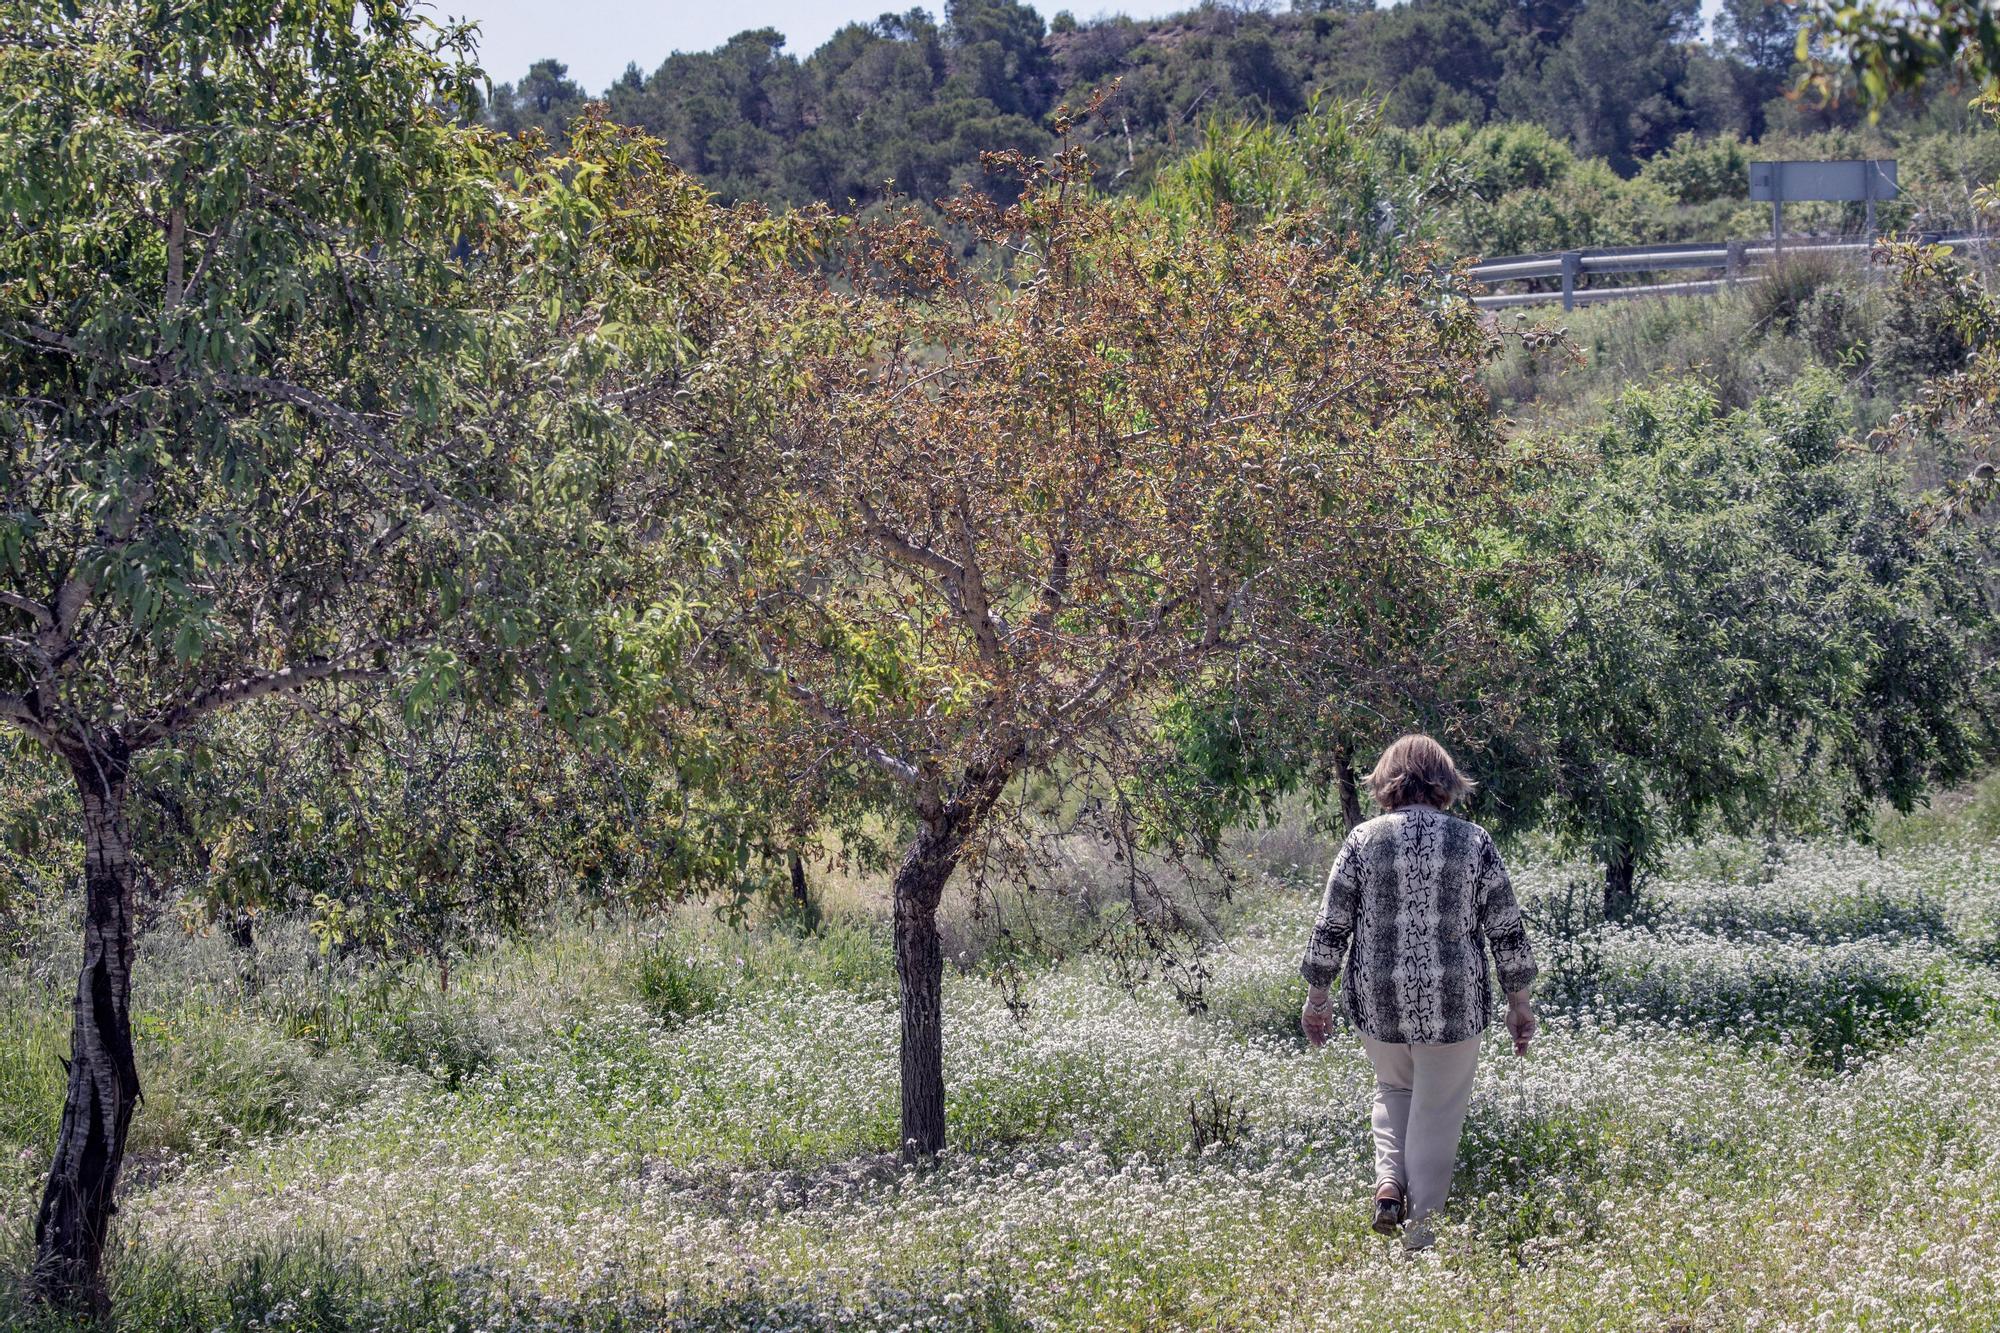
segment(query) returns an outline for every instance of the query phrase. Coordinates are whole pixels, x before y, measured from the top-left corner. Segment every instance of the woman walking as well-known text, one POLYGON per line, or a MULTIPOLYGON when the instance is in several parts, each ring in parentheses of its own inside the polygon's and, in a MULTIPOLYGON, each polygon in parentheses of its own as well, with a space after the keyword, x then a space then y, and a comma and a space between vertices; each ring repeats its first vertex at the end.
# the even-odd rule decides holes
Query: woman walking
POLYGON ((1508 875, 1486 830, 1446 812, 1473 789, 1441 744, 1426 735, 1405 735, 1387 748, 1365 781, 1384 815, 1353 828, 1336 857, 1300 971, 1310 987, 1301 1026, 1315 1048, 1330 1034, 1334 1005, 1328 989, 1339 974, 1342 1003, 1377 1074, 1372 1117, 1376 1170, 1373 1228, 1418 1249, 1431 1243, 1426 1218, 1442 1207, 1448 1194, 1482 1032, 1492 1020, 1494 1004, 1484 953, 1490 947, 1506 1000, 1505 1021, 1518 1056, 1525 1053, 1537 1027, 1528 996, 1537 968, 1508 875))

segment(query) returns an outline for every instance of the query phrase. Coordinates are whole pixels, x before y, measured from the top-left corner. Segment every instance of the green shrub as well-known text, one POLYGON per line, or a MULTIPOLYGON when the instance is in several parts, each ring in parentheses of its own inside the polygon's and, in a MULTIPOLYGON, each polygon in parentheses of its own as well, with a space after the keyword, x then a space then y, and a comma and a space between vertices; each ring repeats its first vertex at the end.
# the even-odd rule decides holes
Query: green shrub
MULTIPOLYGON (((238 1010, 192 1006, 160 1011, 142 1009, 133 1016, 136 1051, 145 1105, 133 1122, 130 1143, 133 1154, 182 1156, 218 1149, 244 1139, 286 1132, 306 1117, 350 1105, 367 1094, 369 1070, 345 1055, 319 1059, 308 1045, 238 1010)), ((8 1161, 7 1189, 25 1188, 40 1173, 53 1146, 66 1085, 63 1062, 69 1052, 69 1015, 54 1003, 34 1004, 14 995, 0 1007, 0 1150, 8 1161)))
POLYGON ((803 979, 865 998, 894 1000, 896 988, 892 942, 886 929, 861 921, 841 920, 823 926, 815 935, 793 942, 803 979))
MULTIPOLYGON (((1605 925, 1592 935, 1595 965, 1591 992, 1578 1007, 1618 1020, 1643 1020, 1719 1038, 1780 1045, 1797 1051, 1812 1067, 1837 1071, 1914 1035, 1954 1004, 1954 991, 1961 983, 1943 951, 1928 943, 1861 939, 1826 945, 1787 935, 1718 935, 1678 925, 1646 930, 1605 925)), ((1969 986, 1961 1004, 1977 1004, 1977 986, 1969 986)))
POLYGON ((1683 132, 1668 150, 1647 161, 1639 172, 1640 177, 1660 185, 1682 204, 1700 204, 1720 200, 1747 199, 1749 150, 1734 133, 1703 138, 1691 132, 1683 132))
MULTIPOLYGON (((1259 1035, 1290 1044, 1302 1043, 1299 1010, 1303 993, 1295 959, 1288 956, 1270 957, 1225 947, 1213 954, 1213 972, 1205 988, 1206 1012, 1211 1020, 1247 1035, 1259 1035)), ((1339 1021, 1345 1027, 1344 1015, 1339 1021)))
MULTIPOLYGON (((981 1275, 950 1270, 909 1274, 896 1284, 877 1278, 853 1293, 828 1285, 732 1277, 661 1296, 608 1278, 578 1297, 553 1297, 483 1266, 457 1267, 422 1253, 386 1269, 359 1263, 322 1238, 260 1248, 219 1268, 166 1255, 129 1255, 116 1265, 112 1282, 112 1326, 161 1333, 339 1333, 365 1329, 388 1333, 460 1333, 467 1329, 507 1330, 513 1333, 629 1333, 652 1329, 692 1333, 786 1329, 850 1333, 879 1328, 925 1328, 947 1333, 1009 1333, 1032 1326, 1014 1312, 1009 1291, 981 1275)), ((10 1284, 0 1290, 0 1326, 18 1333, 80 1333, 102 1325, 31 1304, 10 1284)))
POLYGON ((1754 326, 1774 332, 1789 333, 1796 331, 1801 312, 1821 290, 1840 282, 1850 272, 1844 262, 1832 256, 1805 251, 1790 253, 1769 268, 1749 289, 1749 300, 1754 326))
POLYGON ((648 1007, 664 1021, 683 1020, 718 1008, 727 1001, 726 982, 720 968, 686 946, 686 942, 671 937, 652 946, 641 955, 636 966, 636 987, 648 1007))
POLYGON ((1992 774, 1960 790, 1938 794, 1905 815, 1884 804, 1872 829, 1875 843, 1886 850, 1894 851, 1959 841, 1982 842, 2000 839, 2000 774, 1992 774))
POLYGON ((1488 374, 1496 396, 1509 411, 1532 410, 1538 417, 1565 425, 1587 423, 1599 417, 1616 397, 1634 386, 1694 375, 1711 385, 1722 408, 1739 409, 1792 385, 1811 363, 1812 349, 1799 338, 1761 323, 1752 306, 1752 283, 1730 293, 1614 303, 1580 309, 1560 318, 1584 357, 1580 365, 1510 346, 1488 374))
POLYGON ((1797 331, 1821 363, 1836 371, 1866 361, 1868 355, 1869 325, 1862 301, 1857 294, 1842 286, 1828 285, 1818 289, 1800 306, 1795 321, 1797 331))
POLYGON ((494 1062, 500 1042, 491 1024, 457 1006, 436 997, 419 995, 402 1004, 388 1008, 374 1023, 374 1044, 382 1057, 397 1064, 429 1074, 453 1088, 494 1062))
POLYGON ((217 1146, 239 1136, 252 1137, 281 1129, 294 1118, 310 1068, 310 1054, 260 1025, 189 1013, 165 1015, 141 1011, 134 1019, 140 1069, 146 1092, 146 1114, 134 1122, 134 1148, 155 1147, 181 1153, 217 1146))
POLYGON ((1443 140, 1462 139, 1456 154, 1468 169, 1474 189, 1482 197, 1490 200, 1519 189, 1545 189, 1561 182, 1578 160, 1569 145, 1532 121, 1488 124, 1466 134, 1462 127, 1434 132, 1443 140))
POLYGON ((1926 379, 1961 368, 1971 350, 1961 328, 1953 289, 1944 281, 1915 277, 1890 285, 1888 309, 1877 332, 1875 364, 1878 376, 1892 393, 1903 396, 1915 391, 1926 379))

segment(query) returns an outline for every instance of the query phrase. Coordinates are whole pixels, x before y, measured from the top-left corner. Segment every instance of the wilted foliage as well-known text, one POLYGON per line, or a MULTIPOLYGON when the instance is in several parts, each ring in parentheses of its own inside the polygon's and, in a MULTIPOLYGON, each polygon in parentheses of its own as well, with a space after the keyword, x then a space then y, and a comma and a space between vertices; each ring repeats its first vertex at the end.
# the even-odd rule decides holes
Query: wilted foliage
MULTIPOLYGON (((762 366, 779 346, 764 519, 728 572, 739 621, 725 630, 744 669, 769 681, 792 749, 806 763, 862 775, 914 829, 896 883, 906 999, 931 1034, 910 1037, 933 1071, 914 1138, 926 1153, 942 1144, 942 1098, 935 1080, 937 958, 933 918, 944 883, 967 852, 990 856, 1012 844, 1003 801, 1016 777, 1047 773, 1112 794, 1131 776, 1164 693, 1245 660, 1280 662, 1301 649, 1290 629, 1296 605, 1339 585, 1328 634, 1392 617, 1419 555, 1475 522, 1508 473, 1477 379, 1491 335, 1418 254, 1384 269, 1364 266, 1317 209, 1291 210, 1243 227, 1224 203, 1165 211, 1106 200, 1091 192, 1087 154, 1072 146, 1047 162, 1001 153, 990 164, 1020 181, 1016 203, 964 192, 944 209, 979 247, 970 262, 913 211, 860 224, 843 250, 841 283, 797 269, 774 273, 762 298, 770 323, 743 326, 740 362, 762 366)), ((1077 796, 1041 797, 1073 811, 1077 796)))

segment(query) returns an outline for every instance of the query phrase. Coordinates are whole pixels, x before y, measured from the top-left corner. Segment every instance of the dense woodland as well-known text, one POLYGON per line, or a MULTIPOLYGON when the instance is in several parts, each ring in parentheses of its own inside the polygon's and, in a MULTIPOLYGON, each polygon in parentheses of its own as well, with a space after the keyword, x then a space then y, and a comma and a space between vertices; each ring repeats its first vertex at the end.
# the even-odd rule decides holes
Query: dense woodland
MULTIPOLYGON (((1706 36, 1689 0, 1601 0, 1516 4, 1471 0, 1419 0, 1391 6, 1297 4, 1288 12, 1212 3, 1163 20, 1043 18, 1017 0, 967 0, 845 27, 816 52, 791 52, 777 30, 746 31, 715 51, 671 54, 651 72, 634 65, 608 89, 582 89, 553 58, 495 89, 485 115, 507 131, 538 129, 557 142, 588 98, 604 98, 616 120, 645 127, 723 198, 867 207, 892 190, 926 203, 966 186, 1005 190, 979 166, 985 150, 1049 151, 1048 112, 1115 87, 1089 138, 1099 182, 1116 191, 1146 191, 1161 168, 1239 125, 1291 123, 1319 98, 1379 105, 1392 152, 1412 175, 1435 178, 1427 219, 1459 251, 1495 254, 1565 246, 1757 234, 1769 215, 1747 205, 1746 144, 1764 158, 1899 156, 1908 199, 1883 221, 1935 230, 1970 225, 1972 188, 2000 168, 2000 139, 1947 90, 1900 96, 1874 121, 1854 97, 1796 96, 1798 10, 1781 2, 1729 0, 1706 36)), ((1857 210, 1800 210, 1794 226, 1856 229, 1857 210)))
MULTIPOLYGON (((1016 1023, 1099 964, 1113 976, 1084 1006, 1153 1005, 1208 1023, 1243 930, 1284 931, 1290 880, 1264 857, 1250 911, 1231 908, 1247 838, 1325 835, 1365 817, 1356 775, 1394 734, 1433 730, 1482 778, 1470 813, 1553 870, 1536 900, 1576 1031, 1618 1047, 1693 1011, 1645 989, 1654 932, 1715 927, 1685 857, 1710 838, 1777 875, 1796 839, 1878 838, 2000 758, 2000 631, 1992 575, 2000 300, 1962 256, 1902 242, 1861 270, 1794 262, 1729 295, 1549 321, 1484 318, 1439 254, 1754 230, 1741 173, 1749 152, 1899 151, 1908 190, 1890 225, 1973 225, 1992 211, 2000 137, 1989 125, 2000 40, 1966 14, 1822 13, 1827 109, 1796 98, 1787 9, 1730 9, 1712 47, 1696 42, 1691 7, 1421 5, 1077 23, 991 2, 855 25, 801 61, 759 32, 584 98, 552 64, 489 94, 470 32, 399 5, 225 0, 187 10, 109 1, 9 10, 0 79, 37 92, 0 107, 0 928, 11 954, 2 1046, 24 1309, 89 1318, 149 1288, 115 1217, 134 1196, 126 1148, 149 1143, 150 1071, 187 1059, 183 1031, 298 1061, 294 1091, 245 1098, 157 1174, 230 1159, 230 1133, 361 1132, 506 1104, 547 1144, 663 1105, 690 1161, 794 1165, 867 1150, 927 1170, 955 1145, 1054 1141, 1067 1102, 947 1100, 965 1058, 946 1038, 974 974, 1016 1023), (854 1077, 867 1107, 810 1142, 729 1119, 759 1096, 618 1082, 734 995, 692 946, 634 944, 694 905, 725 920, 748 955, 856 990, 843 1034, 871 1042, 865 1064, 769 1074, 816 1086, 854 1077), (516 1046, 459 1036, 498 966, 571 954, 583 985, 516 1046), (174 939, 214 944, 174 985, 226 971, 227 1009, 160 1019, 146 976, 174 939), (834 882, 867 905, 830 916, 834 882)), ((1744 1000, 1687 957, 1701 1041, 1770 1041, 1781 1078, 1818 1079, 1948 1024, 1991 1024, 1991 909, 1977 874, 1946 915, 1912 889, 1884 911, 1916 935, 1848 950, 1849 908, 1810 899, 1795 936, 1757 938, 1804 995, 1744 1000)), ((1198 1158, 1249 1140, 1213 1080, 1156 1099, 1198 1158)), ((1261 1060, 1292 984, 1264 933, 1234 1054, 1261 1060)), ((1571 1205, 1541 1201, 1501 1228, 1516 1261, 1571 1205)), ((198 1324, 214 1293, 152 1287, 198 1324)), ((1125 1127, 1090 1148, 1117 1155, 1159 1137, 1125 1127)), ((1271 1162, 1307 1143, 1279 1125, 1271 1162)))

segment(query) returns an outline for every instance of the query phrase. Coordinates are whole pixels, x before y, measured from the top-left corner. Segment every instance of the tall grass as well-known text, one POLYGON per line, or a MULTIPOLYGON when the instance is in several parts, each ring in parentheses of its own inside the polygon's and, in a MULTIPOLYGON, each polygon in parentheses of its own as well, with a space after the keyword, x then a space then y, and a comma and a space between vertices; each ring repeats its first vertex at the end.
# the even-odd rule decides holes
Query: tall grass
MULTIPOLYGON (((1188 978, 1080 946, 1128 911, 1111 866, 1080 850, 1049 899, 968 916, 945 998, 951 1152, 927 1171, 897 1161, 893 966, 878 895, 854 893, 812 934, 782 920, 731 926, 696 909, 651 922, 559 922, 471 957, 443 995, 425 975, 324 958, 272 922, 253 966, 219 940, 162 933, 146 941, 140 1027, 146 1088, 112 1270, 123 1325, 163 1330, 1356 1327, 1384 1320, 1460 1328, 1983 1327, 2000 1320, 2000 978, 1988 933, 2000 913, 2000 862, 1976 792, 1895 828, 1892 851, 1835 843, 1713 843, 1677 852, 1650 889, 1646 923, 1611 927, 1571 912, 1572 939, 1547 937, 1578 869, 1522 851, 1515 878, 1542 935, 1544 1037, 1525 1061, 1488 1039, 1439 1249, 1408 1259, 1366 1230, 1368 1068, 1348 1035, 1315 1053, 1298 1039, 1296 962, 1328 842, 1294 825, 1234 842, 1235 893, 1199 954, 1201 1004, 1189 1004, 1188 978)), ((17 1266, 60 1096, 61 976, 20 958, 0 988, 0 1132, 17 1266)), ((0 1295, 0 1325, 55 1330, 62 1321, 0 1295)))
POLYGON ((1871 359, 1884 341, 1877 335, 1892 309, 1889 280, 1880 273, 1803 254, 1730 291, 1710 295, 1636 299, 1585 307, 1566 314, 1549 309, 1511 317, 1561 326, 1574 346, 1575 357, 1509 344, 1488 375, 1500 409, 1544 428, 1578 427, 1600 416, 1604 405, 1634 385, 1693 375, 1712 385, 1724 410, 1742 409, 1794 382, 1810 364, 1822 364, 1849 385, 1847 401, 1858 433, 1878 425, 1894 411, 1902 382, 1886 380, 1871 359))

